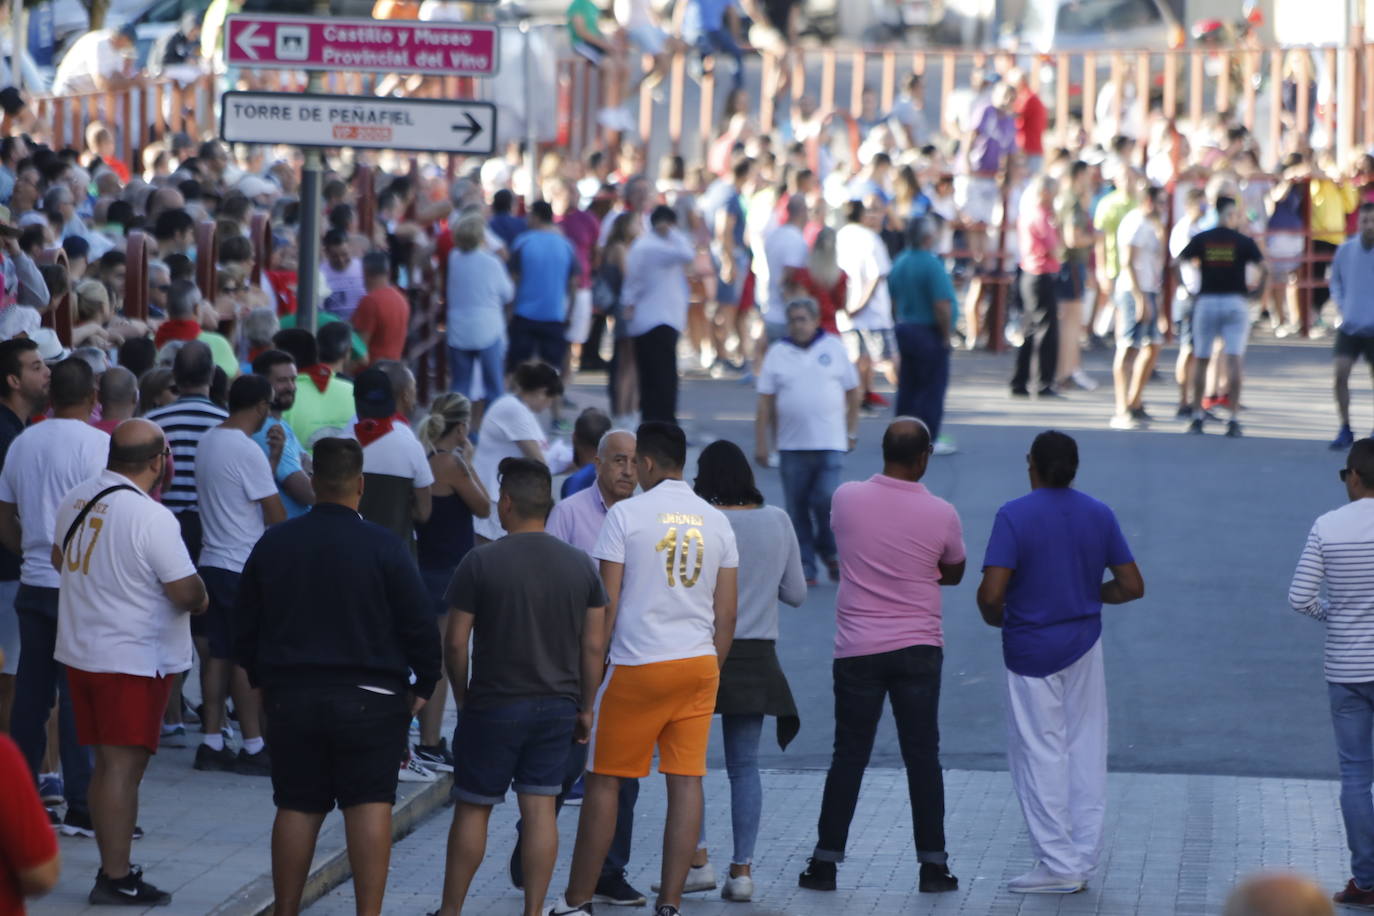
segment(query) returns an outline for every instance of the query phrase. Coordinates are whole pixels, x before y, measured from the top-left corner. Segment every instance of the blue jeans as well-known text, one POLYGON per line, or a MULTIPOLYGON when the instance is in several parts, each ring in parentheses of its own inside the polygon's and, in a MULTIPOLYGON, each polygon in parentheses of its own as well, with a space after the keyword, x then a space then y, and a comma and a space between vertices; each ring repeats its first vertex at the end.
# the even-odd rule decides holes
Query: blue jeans
POLYGON ((936 326, 910 323, 896 325, 895 331, 900 357, 899 379, 896 403, 896 415, 915 417, 926 423, 933 440, 939 436, 950 369, 950 353, 948 344, 936 326))
POLYGON ((1374 782, 1374 682, 1360 683, 1327 683, 1340 766, 1341 785, 1340 804, 1350 850, 1352 875, 1358 887, 1367 889, 1374 888, 1374 797, 1371 793, 1371 786, 1374 782))
POLYGON ((452 746, 455 750, 452 796, 455 801, 488 806, 502 803, 508 789, 513 788, 518 795, 558 796, 571 751, 578 705, 568 697, 539 697, 511 701, 489 707, 465 708, 454 731, 452 746))
POLYGON ((503 338, 484 350, 463 350, 452 347, 448 349, 451 375, 450 384, 451 390, 471 398, 474 364, 480 367, 484 400, 491 402, 502 395, 504 384, 504 364, 506 344, 503 338))
POLYGON ((703 57, 713 54, 722 53, 730 56, 734 67, 731 86, 732 91, 740 89, 743 83, 743 57, 742 52, 728 28, 724 27, 702 32, 698 42, 698 49, 703 57))
POLYGON ((57 631, 58 589, 21 585, 15 603, 20 629, 21 650, 19 667, 16 676, 11 732, 35 777, 39 773, 46 748, 48 718, 54 702, 58 702, 60 754, 64 780, 64 793, 70 809, 84 812, 88 810, 87 796, 92 767, 89 751, 78 743, 72 704, 64 667, 54 659, 57 631))
MULTIPOLYGON (((760 715, 721 715, 722 733, 727 772, 730 783, 733 848, 732 864, 750 865, 757 841, 762 809, 762 787, 758 764, 758 751, 764 716, 760 715)), ((705 822, 703 817, 699 846, 707 849, 705 822)))
POLYGON ((786 450, 779 453, 780 469, 788 514, 792 521, 797 536, 804 574, 809 580, 816 577, 816 560, 818 555, 827 562, 836 556, 836 544, 830 525, 831 498, 840 481, 844 452, 828 450, 786 450))

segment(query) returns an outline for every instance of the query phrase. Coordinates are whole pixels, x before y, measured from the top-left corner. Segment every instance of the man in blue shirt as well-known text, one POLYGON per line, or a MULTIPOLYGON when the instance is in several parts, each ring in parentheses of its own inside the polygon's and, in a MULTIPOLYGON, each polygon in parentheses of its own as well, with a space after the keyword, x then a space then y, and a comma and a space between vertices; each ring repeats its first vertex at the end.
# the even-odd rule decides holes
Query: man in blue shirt
POLYGON ((1013 893, 1069 894, 1081 891, 1100 860, 1103 844, 1107 765, 1107 706, 1100 637, 1102 604, 1123 604, 1144 596, 1144 582, 1113 513, 1106 505, 1071 488, 1079 464, 1076 442, 1064 433, 1049 430, 1036 437, 1028 457, 1031 493, 1003 505, 996 516, 984 561, 984 575, 976 597, 985 622, 1002 630, 1008 689, 1009 766, 1037 861, 1032 870, 1008 883, 1013 893), (1103 571, 1110 569, 1113 579, 1103 584, 1103 571))
POLYGON ((261 447, 271 463, 281 499, 289 519, 305 514, 314 503, 315 499, 309 475, 304 468, 300 443, 289 425, 282 421, 282 413, 294 406, 297 381, 297 368, 293 358, 284 351, 272 349, 260 354, 253 362, 253 374, 265 377, 272 384, 273 394, 269 416, 264 424, 251 438, 261 447))
POLYGON ((897 259, 887 277, 900 356, 896 412, 897 416, 913 416, 922 420, 930 430, 936 455, 947 455, 957 451, 952 442, 940 435, 950 364, 950 332, 957 315, 956 299, 951 281, 941 261, 931 250, 941 233, 937 221, 928 216, 909 221, 907 247, 897 259))
POLYGON ((561 370, 566 349, 565 328, 575 280, 579 270, 573 246, 556 226, 550 204, 541 200, 531 205, 529 212, 529 230, 518 237, 511 247, 510 270, 516 286, 514 313, 510 323, 507 365, 510 369, 531 358, 537 358, 561 370))
POLYGON ((1334 348, 1334 389, 1341 425, 1338 435, 1330 445, 1333 450, 1348 448, 1355 441, 1350 422, 1350 393, 1349 380, 1355 362, 1363 355, 1374 367, 1374 301, 1370 298, 1374 290, 1374 203, 1366 202, 1359 207, 1358 235, 1347 240, 1337 249, 1329 273, 1330 294, 1342 318, 1334 348))
POLYGON ((602 438, 612 429, 610 418, 598 408, 591 407, 585 409, 578 417, 574 424, 572 437, 575 471, 563 482, 560 492, 561 501, 579 492, 592 486, 596 482, 597 454, 602 438))

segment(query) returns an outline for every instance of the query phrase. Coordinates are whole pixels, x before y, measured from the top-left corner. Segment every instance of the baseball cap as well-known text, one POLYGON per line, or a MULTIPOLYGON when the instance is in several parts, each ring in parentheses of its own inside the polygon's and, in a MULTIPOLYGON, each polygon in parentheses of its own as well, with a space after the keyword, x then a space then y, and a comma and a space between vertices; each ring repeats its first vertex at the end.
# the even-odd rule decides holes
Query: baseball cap
POLYGON ((397 408, 390 380, 384 371, 374 366, 363 371, 354 379, 354 392, 355 408, 359 417, 363 419, 374 418, 378 419, 391 416, 396 413, 397 408))

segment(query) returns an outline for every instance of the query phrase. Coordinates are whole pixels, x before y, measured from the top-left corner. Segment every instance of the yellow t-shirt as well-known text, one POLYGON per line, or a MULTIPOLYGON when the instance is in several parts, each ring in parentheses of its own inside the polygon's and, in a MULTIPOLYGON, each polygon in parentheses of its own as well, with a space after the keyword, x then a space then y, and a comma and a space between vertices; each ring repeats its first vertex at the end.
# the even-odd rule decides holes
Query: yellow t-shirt
POLYGON ((1338 185, 1326 178, 1313 183, 1311 187, 1312 212, 1311 217, 1313 239, 1338 245, 1346 240, 1347 216, 1356 209, 1358 202, 1357 191, 1349 185, 1338 185))

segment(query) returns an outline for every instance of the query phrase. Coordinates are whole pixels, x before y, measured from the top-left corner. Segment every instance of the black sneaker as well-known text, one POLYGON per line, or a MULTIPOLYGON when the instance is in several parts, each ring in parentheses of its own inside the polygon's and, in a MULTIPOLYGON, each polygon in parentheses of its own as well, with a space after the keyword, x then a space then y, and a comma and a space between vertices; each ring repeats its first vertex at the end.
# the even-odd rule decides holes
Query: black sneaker
POLYGON ((233 772, 242 775, 271 777, 271 765, 268 751, 265 747, 256 754, 251 754, 241 749, 234 760, 233 772))
POLYGON ((819 891, 836 891, 837 867, 835 863, 822 861, 811 858, 808 867, 799 877, 798 883, 800 888, 819 891))
POLYGON ((141 867, 133 866, 125 877, 117 880, 108 878, 103 872, 98 872, 95 884, 87 898, 90 905, 106 905, 148 907, 170 905, 173 895, 159 889, 143 880, 141 867))
POLYGON ((921 893, 937 893, 950 892, 958 889, 958 881, 945 864, 927 863, 922 863, 920 867, 919 883, 918 888, 921 893))
POLYGON ((680 916, 680 911, 676 906, 665 904, 658 906, 655 911, 655 916, 680 916))
POLYGON ((202 771, 209 771, 230 772, 234 771, 237 761, 235 753, 227 746, 217 751, 203 743, 197 748, 193 768, 202 771))
MULTIPOLYGON (((69 806, 66 815, 59 820, 55 809, 49 809, 49 814, 52 824, 64 835, 94 838, 96 833, 88 810, 78 809, 69 806)), ((131 839, 140 840, 144 838, 145 832, 141 826, 135 825, 131 839)))
POLYGON ((1142 422, 1150 422, 1154 419, 1143 406, 1129 410, 1132 418, 1142 422))
POLYGON ((1231 419, 1227 425, 1226 436, 1232 438, 1239 438, 1243 436, 1242 428, 1238 421, 1231 419))
POLYGON ((1011 387, 1010 391, 1011 397, 1024 398, 1029 398, 1030 394, 1029 389, 1022 387, 1011 387))
POLYGON ((1189 423, 1186 432, 1191 435, 1204 435, 1203 422, 1202 418, 1195 418, 1189 423))
POLYGON ((623 871, 614 875, 603 875, 597 882, 593 899, 594 903, 603 903, 613 906, 644 906, 648 900, 644 894, 631 886, 626 879, 623 871))
POLYGON ((1037 393, 1038 397, 1042 398, 1057 399, 1061 399, 1065 397, 1062 393, 1052 387, 1043 387, 1037 393))
POLYGON ((454 760, 445 740, 441 739, 439 745, 429 746, 418 744, 413 748, 413 755, 421 764, 432 770, 444 772, 454 772, 454 760))
POLYGON ((1176 411, 1176 420, 1189 420, 1192 416, 1192 410, 1191 405, 1179 405, 1176 411))

